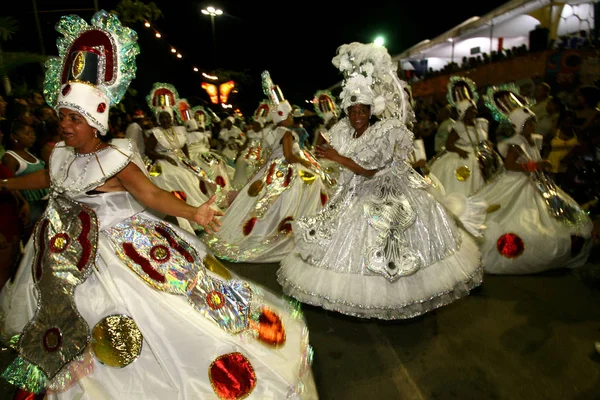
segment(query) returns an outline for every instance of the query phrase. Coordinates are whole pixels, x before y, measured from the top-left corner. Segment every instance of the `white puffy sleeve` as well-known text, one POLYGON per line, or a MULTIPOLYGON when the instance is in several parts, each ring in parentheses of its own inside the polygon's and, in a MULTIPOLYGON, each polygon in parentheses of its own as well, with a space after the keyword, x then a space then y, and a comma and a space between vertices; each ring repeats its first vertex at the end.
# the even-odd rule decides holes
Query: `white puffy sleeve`
POLYGON ((349 138, 349 132, 353 131, 353 129, 350 125, 348 118, 346 117, 337 122, 329 131, 329 144, 335 149, 339 151, 343 146, 343 145, 349 138))
POLYGON ((357 147, 357 152, 351 157, 357 164, 366 169, 371 170, 383 168, 390 165, 394 160, 406 160, 413 149, 413 133, 407 129, 405 125, 400 121, 396 119, 390 119, 379 122, 371 127, 374 131, 368 135, 364 135, 365 142, 357 147))

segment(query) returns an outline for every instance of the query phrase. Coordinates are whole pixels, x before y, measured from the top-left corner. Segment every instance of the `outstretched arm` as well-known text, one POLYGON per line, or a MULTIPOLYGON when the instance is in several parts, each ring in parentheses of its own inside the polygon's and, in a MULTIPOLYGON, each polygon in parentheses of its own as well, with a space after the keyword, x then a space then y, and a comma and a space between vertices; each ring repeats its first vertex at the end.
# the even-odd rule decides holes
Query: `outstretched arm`
POLYGON ((0 181, 0 190, 24 190, 41 189, 45 189, 50 187, 50 180, 49 173, 47 169, 43 170, 39 170, 32 173, 21 176, 16 178, 4 179, 0 181))
POLYGON ((178 217, 182 217, 195 222, 202 226, 209 233, 212 231, 217 232, 221 222, 214 217, 223 215, 222 212, 212 209, 211 206, 214 203, 216 196, 211 197, 208 201, 198 207, 191 206, 179 199, 169 192, 162 189, 153 184, 147 176, 135 165, 135 164, 131 163, 116 175, 120 184, 128 191, 139 201, 143 204, 162 213, 178 217))
POLYGON ((522 153, 520 147, 515 145, 511 145, 508 149, 506 157, 504 161, 505 167, 507 170, 521 172, 532 172, 539 169, 549 169, 551 165, 547 160, 543 160, 539 162, 532 162, 519 163, 518 160, 522 153))

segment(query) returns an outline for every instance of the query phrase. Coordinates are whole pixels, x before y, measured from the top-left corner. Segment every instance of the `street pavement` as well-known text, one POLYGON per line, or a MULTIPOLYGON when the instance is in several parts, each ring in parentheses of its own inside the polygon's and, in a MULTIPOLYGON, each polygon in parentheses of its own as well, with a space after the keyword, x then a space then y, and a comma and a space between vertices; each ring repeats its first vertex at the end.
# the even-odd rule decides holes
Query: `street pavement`
MULTIPOLYGON (((302 309, 310 330, 310 340, 314 350, 313 371, 321 399, 355 399, 444 400, 448 399, 507 400, 600 400, 600 356, 593 348, 594 341, 600 341, 600 260, 575 270, 561 270, 526 276, 485 276, 483 285, 472 292, 470 296, 415 319, 388 322, 358 319, 306 305, 302 309)), ((280 295, 281 291, 275 277, 278 264, 234 264, 223 262, 240 276, 261 284, 280 295)), ((12 389, 2 382, 0 386, 0 399, 11 399, 12 389)), ((0 352, 0 367, 7 365, 15 354, 9 351, 0 352)))

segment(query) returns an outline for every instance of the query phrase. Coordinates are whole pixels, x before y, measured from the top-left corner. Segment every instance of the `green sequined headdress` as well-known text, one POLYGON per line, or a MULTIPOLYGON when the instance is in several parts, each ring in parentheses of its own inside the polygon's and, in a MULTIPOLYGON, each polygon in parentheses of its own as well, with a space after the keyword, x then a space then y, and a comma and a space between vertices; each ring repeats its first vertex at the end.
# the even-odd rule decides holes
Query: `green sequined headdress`
POLYGON ((81 113, 89 124, 103 134, 107 133, 109 108, 120 102, 136 73, 136 64, 135 59, 139 52, 137 32, 122 25, 118 17, 103 10, 94 14, 90 24, 77 15, 62 16, 55 29, 64 36, 57 39, 58 56, 48 60, 45 65, 47 69, 44 84, 44 95, 48 104, 56 109, 67 108, 81 113))
POLYGON ((518 86, 513 83, 509 83, 501 85, 489 86, 484 97, 485 106, 489 108, 495 120, 499 122, 507 122, 511 124, 517 134, 521 132, 524 126, 526 121, 532 118, 536 118, 535 114, 529 109, 536 101, 521 95, 518 86))
POLYGON ((325 119, 326 124, 330 118, 334 116, 338 117, 338 111, 335 98, 331 92, 327 90, 320 90, 315 93, 313 100, 313 104, 315 111, 320 118, 325 119))
POLYGON ((460 120, 462 120, 467 110, 472 107, 477 108, 477 104, 479 100, 479 95, 476 90, 476 85, 470 78, 459 76, 451 76, 447 86, 447 100, 450 105, 456 108, 460 120))
POLYGON ((180 101, 178 92, 174 86, 168 83, 155 82, 150 92, 146 98, 149 107, 157 119, 159 113, 165 111, 169 113, 171 117, 175 117, 174 110, 179 99, 180 101))
POLYGON ((190 111, 193 118, 198 122, 199 126, 201 126, 205 128, 205 129, 209 127, 212 122, 212 118, 211 116, 203 106, 195 106, 190 111))

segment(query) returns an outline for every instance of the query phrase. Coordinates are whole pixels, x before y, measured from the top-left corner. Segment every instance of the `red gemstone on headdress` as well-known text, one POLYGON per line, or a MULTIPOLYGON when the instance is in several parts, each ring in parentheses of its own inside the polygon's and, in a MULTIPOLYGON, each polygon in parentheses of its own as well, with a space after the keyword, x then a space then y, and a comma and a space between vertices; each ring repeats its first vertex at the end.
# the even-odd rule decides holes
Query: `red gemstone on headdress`
POLYGON ((63 96, 67 96, 67 95, 71 90, 71 86, 72 85, 68 84, 64 86, 61 92, 63 96))
POLYGON ((278 111, 278 115, 281 116, 283 116, 284 112, 283 114, 283 111, 278 111))
POLYGON ((97 108, 97 112, 99 113, 103 113, 106 109, 106 103, 100 103, 97 108))

